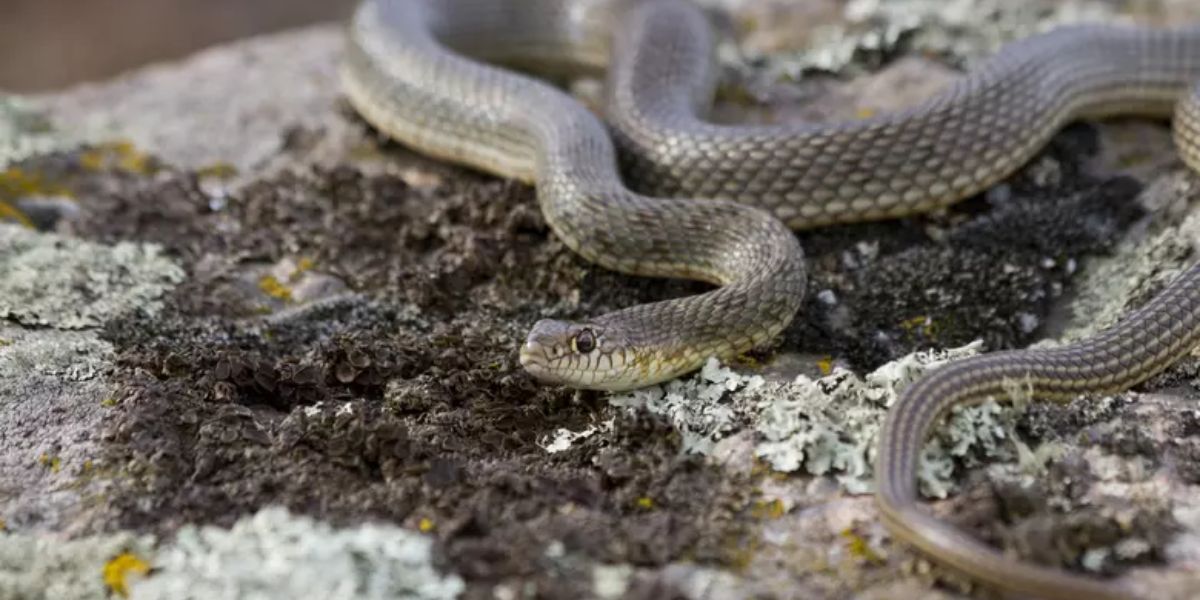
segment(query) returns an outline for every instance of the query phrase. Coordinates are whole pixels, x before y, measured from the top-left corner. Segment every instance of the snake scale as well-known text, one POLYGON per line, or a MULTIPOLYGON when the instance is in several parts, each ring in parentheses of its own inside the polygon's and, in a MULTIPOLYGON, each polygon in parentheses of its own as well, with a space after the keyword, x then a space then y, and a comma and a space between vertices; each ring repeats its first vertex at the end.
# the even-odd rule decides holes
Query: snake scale
MULTIPOLYGON (((580 323, 544 320, 535 324, 521 350, 522 366, 546 383, 615 391, 649 385, 693 371, 710 356, 729 358, 771 339, 787 326, 801 305, 806 279, 803 253, 792 230, 916 214, 956 202, 1003 180, 1031 158, 1069 120, 1121 114, 1173 117, 1177 145, 1185 164, 1200 167, 1200 27, 1169 30, 1092 25, 1067 27, 1012 43, 942 93, 909 110, 842 124, 746 126, 715 124, 704 119, 716 85, 713 32, 702 11, 686 0, 366 0, 353 16, 342 74, 344 90, 354 108, 377 129, 426 154, 534 185, 547 223, 572 250, 605 267, 639 275, 698 279, 717 286, 703 294, 627 308, 580 323), (607 75, 606 124, 559 88, 518 71, 533 71, 548 77, 585 73, 607 75)), ((916 476, 921 449, 932 428, 951 407, 1003 394, 1005 382, 1029 383, 1036 397, 1053 399, 1126 389, 1163 369, 1200 343, 1200 264, 1183 272, 1153 300, 1110 329, 1078 343, 1050 350, 998 352, 948 364, 908 388, 886 420, 879 443, 876 496, 884 521, 897 536, 942 562, 999 587, 1045 598, 1130 598, 1137 590, 1008 559, 994 549, 919 510, 916 476)))

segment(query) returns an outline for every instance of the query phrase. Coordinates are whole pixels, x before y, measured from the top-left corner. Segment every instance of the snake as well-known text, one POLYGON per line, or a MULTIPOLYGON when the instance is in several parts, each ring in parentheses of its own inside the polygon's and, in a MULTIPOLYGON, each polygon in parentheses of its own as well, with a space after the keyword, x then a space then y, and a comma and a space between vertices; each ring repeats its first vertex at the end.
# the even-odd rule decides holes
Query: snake
MULTIPOLYGON (((543 319, 534 323, 519 351, 520 365, 541 383, 614 392, 661 383, 697 370, 711 357, 729 359, 772 341, 791 323, 802 303, 807 281, 805 258, 795 231, 829 225, 901 218, 945 207, 995 186, 1036 156, 1053 135, 1070 121, 1124 115, 1173 119, 1173 137, 1184 165, 1200 172, 1200 27, 1159 28, 1108 24, 1068 24, 1009 43, 943 90, 911 108, 840 123, 747 125, 717 122, 709 116, 719 78, 715 27, 703 9, 688 0, 364 0, 351 18, 339 73, 348 104, 372 127, 424 155, 532 185, 547 226, 570 250, 607 269, 641 276, 692 279, 712 284, 705 292, 628 307, 581 321, 543 319), (581 76, 604 78, 603 107, 590 108, 564 89, 564 83, 581 76)), ((1035 398, 1053 400, 1125 390, 1155 375, 1200 344, 1200 263, 1187 268, 1145 305, 1096 335, 1055 348, 993 352, 949 363, 908 386, 886 416, 876 451, 875 497, 883 523, 897 537, 940 563, 1001 589, 1052 599, 1139 597, 1133 586, 1016 561, 919 508, 917 470, 924 442, 948 410, 1003 395, 1013 381, 1027 386, 1035 398)))

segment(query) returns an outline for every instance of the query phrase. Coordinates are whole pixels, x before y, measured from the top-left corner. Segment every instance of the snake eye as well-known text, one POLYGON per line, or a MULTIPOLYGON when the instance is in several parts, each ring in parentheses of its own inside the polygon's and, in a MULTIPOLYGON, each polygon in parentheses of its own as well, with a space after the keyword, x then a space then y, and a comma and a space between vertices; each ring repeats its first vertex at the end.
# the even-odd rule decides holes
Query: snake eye
POLYGON ((576 352, 585 354, 590 352, 595 349, 596 345, 595 334, 589 329, 584 329, 572 339, 572 347, 576 352))

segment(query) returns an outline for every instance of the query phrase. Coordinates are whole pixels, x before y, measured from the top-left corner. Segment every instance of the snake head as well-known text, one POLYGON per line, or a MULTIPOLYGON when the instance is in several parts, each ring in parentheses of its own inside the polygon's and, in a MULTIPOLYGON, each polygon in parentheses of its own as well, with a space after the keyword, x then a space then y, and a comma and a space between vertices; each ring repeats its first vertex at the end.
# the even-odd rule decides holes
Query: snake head
POLYGON ((536 378, 546 383, 563 385, 576 388, 616 391, 637 387, 633 363, 623 336, 609 328, 591 323, 580 323, 543 319, 534 325, 520 351, 520 361, 523 367, 536 378))

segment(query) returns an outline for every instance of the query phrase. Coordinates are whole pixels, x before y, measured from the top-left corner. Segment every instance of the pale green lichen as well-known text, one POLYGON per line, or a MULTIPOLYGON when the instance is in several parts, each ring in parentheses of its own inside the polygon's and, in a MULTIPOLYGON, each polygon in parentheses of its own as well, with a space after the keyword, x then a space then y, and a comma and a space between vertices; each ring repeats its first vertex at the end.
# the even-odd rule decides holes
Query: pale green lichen
MULTIPOLYGON (((754 453, 777 471, 834 476, 842 487, 855 494, 871 491, 876 438, 888 410, 905 387, 937 365, 976 354, 982 346, 979 342, 949 351, 916 353, 885 365, 864 377, 840 368, 820 380, 802 376, 787 382, 767 381, 758 375, 742 376, 711 359, 699 373, 689 378, 611 397, 611 404, 628 409, 644 409, 664 417, 678 430, 687 452, 710 453, 719 440, 743 429, 752 429, 758 438, 754 453)), ((1020 402, 1015 410, 990 401, 977 406, 955 409, 926 446, 920 472, 921 490, 929 496, 944 497, 954 488, 953 479, 957 464, 973 465, 982 457, 1012 458, 1013 422, 1022 409, 1020 402)), ((1019 399, 1028 396, 1028 390, 1013 389, 1013 396, 1019 399)))
MULTIPOLYGON (((1200 213, 1192 213, 1178 225, 1165 227, 1147 237, 1135 237, 1124 240, 1119 244, 1113 257, 1088 261, 1076 285, 1077 295, 1071 306, 1071 313, 1059 339, 1065 341, 1081 339, 1115 323, 1130 310, 1132 302, 1143 289, 1165 284, 1181 273, 1194 248, 1200 245, 1200 213)), ((1056 345, 1058 341, 1048 340, 1039 345, 1048 346, 1056 345)))
POLYGON ((160 308, 162 296, 185 277, 183 270, 153 245, 125 242, 107 246, 52 234, 40 233, 15 225, 0 223, 0 316, 28 326, 49 326, 61 329, 78 329, 98 326, 115 317, 135 311, 153 314, 160 308))
MULTIPOLYGON (((976 354, 982 345, 978 343, 944 352, 915 353, 887 364, 862 378, 844 369, 836 368, 831 375, 815 380, 802 376, 789 383, 772 384, 753 392, 753 402, 760 410, 754 426, 761 438, 755 453, 778 471, 791 472, 802 470, 813 475, 833 475, 848 492, 861 493, 870 492, 876 449, 876 439, 888 409, 898 398, 903 389, 929 370, 950 361, 976 354)), ((952 489, 956 465, 963 460, 970 464, 977 455, 1009 457, 1007 441, 1011 439, 1011 412, 990 401, 978 406, 954 410, 925 448, 919 474, 923 493, 942 498, 952 489)))
POLYGON ((598 598, 607 599, 615 599, 624 597, 628 590, 631 579, 634 573, 633 567, 629 565, 595 565, 592 570, 592 590, 598 598))
POLYGON ((683 448, 687 452, 707 454, 712 451, 716 440, 735 430, 738 421, 746 412, 746 406, 737 404, 727 393, 741 390, 752 391, 766 384, 761 376, 744 377, 710 359, 695 376, 671 381, 661 385, 647 387, 627 393, 609 397, 611 405, 628 409, 644 409, 667 418, 681 435, 683 448))
POLYGON ((63 381, 76 382, 92 381, 99 378, 104 371, 111 367, 112 349, 110 344, 89 333, 62 331, 31 331, 18 328, 0 329, 5 332, 7 343, 0 351, 0 390, 4 390, 4 383, 9 379, 28 385, 38 381, 47 386, 62 385, 63 381))
POLYGON ((1094 0, 1034 0, 1023 2, 1004 0, 852 0, 844 5, 842 22, 813 28, 810 46, 793 52, 756 53, 750 49, 722 48, 722 61, 741 72, 755 72, 763 79, 800 79, 809 71, 837 72, 851 75, 873 67, 877 57, 895 54, 905 47, 920 53, 935 54, 966 66, 983 61, 1005 43, 1065 24, 1085 22, 1112 22, 1123 18, 1110 3, 1094 0))
POLYGON ((21 98, 0 94, 0 171, 12 163, 31 156, 69 148, 78 145, 78 141, 66 134, 57 130, 49 120, 37 110, 33 104, 21 98))
POLYGON ((184 526, 170 546, 160 549, 155 561, 156 570, 150 577, 131 586, 133 600, 207 600, 215 598, 270 600, 324 600, 335 598, 346 600, 447 600, 458 597, 466 587, 458 575, 439 573, 432 564, 432 541, 429 537, 390 525, 364 525, 344 530, 273 507, 237 522, 232 528, 184 526))
POLYGON ((439 573, 432 565, 432 539, 391 525, 366 525, 344 530, 292 514, 281 508, 269 508, 236 523, 232 529, 184 526, 172 542, 156 547, 154 539, 125 533, 71 540, 21 534, 0 534, 0 598, 15 600, 109 600, 124 589, 133 600, 208 600, 214 598, 267 600, 325 600, 333 597, 345 600, 447 600, 459 597, 466 586, 457 575, 439 573), (113 561, 128 556, 155 569, 143 578, 139 568, 116 574, 113 561))
POLYGON ((844 13, 851 25, 884 24, 910 35, 909 43, 915 50, 951 56, 969 63, 985 59, 1009 41, 1052 29, 1065 24, 1091 22, 1112 23, 1126 18, 1116 12, 1112 3, 1093 0, 1036 0, 1021 2, 1006 0, 853 0, 846 5, 844 13))
POLYGON ((151 538, 138 538, 128 534, 64 540, 49 536, 17 534, 0 534, 0 597, 9 600, 108 600, 114 597, 104 578, 106 565, 114 558, 130 552, 140 556, 150 556, 152 547, 151 538))

